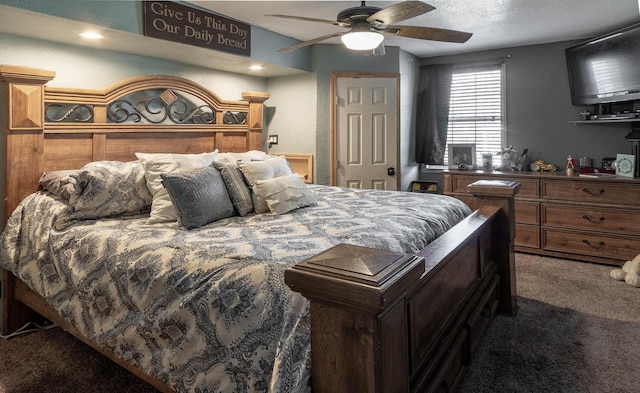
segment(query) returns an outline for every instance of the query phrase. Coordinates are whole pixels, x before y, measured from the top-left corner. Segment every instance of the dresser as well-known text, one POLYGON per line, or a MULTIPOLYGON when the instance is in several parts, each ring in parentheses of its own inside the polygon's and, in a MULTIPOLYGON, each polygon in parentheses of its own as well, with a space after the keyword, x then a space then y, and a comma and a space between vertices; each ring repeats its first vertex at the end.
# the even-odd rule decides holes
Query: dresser
POLYGON ((444 172, 443 193, 462 200, 475 210, 476 203, 467 190, 468 185, 479 179, 494 179, 515 181, 521 183, 521 189, 515 201, 516 234, 515 251, 615 265, 620 265, 640 254, 640 179, 620 178, 597 178, 581 177, 576 173, 568 175, 565 171, 551 172, 494 172, 449 170, 444 172))

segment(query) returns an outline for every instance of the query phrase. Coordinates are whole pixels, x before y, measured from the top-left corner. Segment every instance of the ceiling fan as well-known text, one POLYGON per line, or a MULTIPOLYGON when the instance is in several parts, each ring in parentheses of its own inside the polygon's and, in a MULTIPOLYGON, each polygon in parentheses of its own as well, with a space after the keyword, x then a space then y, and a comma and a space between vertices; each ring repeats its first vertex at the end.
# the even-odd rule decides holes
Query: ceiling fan
POLYGON ((405 1, 383 8, 368 6, 362 0, 360 6, 346 9, 338 13, 336 21, 299 16, 276 14, 265 15, 275 17, 301 20, 313 22, 326 23, 351 29, 345 32, 338 32, 319 37, 278 50, 278 52, 285 52, 294 50, 320 42, 335 37, 340 37, 347 48, 355 50, 369 50, 376 49, 382 42, 384 38, 382 33, 417 39, 457 43, 464 43, 471 37, 472 33, 436 28, 416 26, 393 25, 395 23, 421 15, 436 8, 420 1, 405 1))

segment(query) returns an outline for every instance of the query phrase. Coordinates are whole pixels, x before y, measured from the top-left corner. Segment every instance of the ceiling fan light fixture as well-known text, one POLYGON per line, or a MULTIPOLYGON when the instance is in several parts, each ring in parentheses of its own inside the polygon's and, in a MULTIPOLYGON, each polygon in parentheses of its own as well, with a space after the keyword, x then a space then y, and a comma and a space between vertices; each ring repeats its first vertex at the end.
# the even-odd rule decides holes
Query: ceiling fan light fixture
POLYGON ((349 32, 341 36, 341 40, 348 49, 355 50, 372 50, 378 47, 384 39, 383 35, 381 33, 370 30, 367 26, 361 26, 363 27, 356 26, 349 32))
POLYGON ((432 41, 459 43, 464 43, 471 37, 473 33, 438 28, 419 26, 396 25, 396 23, 427 13, 435 9, 434 7, 421 1, 401 1, 384 8, 367 6, 365 1, 361 1, 361 6, 348 8, 339 12, 335 21, 304 16, 300 16, 273 14, 269 16, 335 25, 345 28, 352 28, 347 32, 337 32, 301 42, 278 50, 278 52, 287 52, 305 47, 340 36, 343 43, 349 50, 368 51, 374 50, 374 55, 380 56, 384 54, 384 47, 381 47, 384 40, 383 33, 404 37, 432 41))

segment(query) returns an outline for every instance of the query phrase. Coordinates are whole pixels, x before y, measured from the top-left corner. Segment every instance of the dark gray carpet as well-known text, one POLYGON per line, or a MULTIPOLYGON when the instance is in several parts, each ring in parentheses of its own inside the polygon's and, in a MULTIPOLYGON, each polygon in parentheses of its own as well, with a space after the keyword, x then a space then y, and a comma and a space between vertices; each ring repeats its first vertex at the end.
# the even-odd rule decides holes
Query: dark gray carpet
POLYGON ((515 318, 499 316, 493 322, 466 374, 460 391, 464 393, 487 392, 640 392, 640 306, 640 290, 608 277, 612 267, 522 254, 516 254, 519 311, 515 318))
POLYGON ((107 359, 91 348, 59 328, 25 334, 5 341, 0 338, 0 393, 87 393, 91 392, 134 393, 157 392, 154 388, 119 366, 107 359))
MULTIPOLYGON (((461 393, 490 392, 640 392, 640 289, 610 279, 608 275, 612 267, 522 254, 517 254, 517 282, 520 308, 516 318, 499 316, 495 319, 465 375, 461 389, 461 393)), ((0 341, 0 393, 55 392, 156 392, 153 388, 57 328, 0 341)))

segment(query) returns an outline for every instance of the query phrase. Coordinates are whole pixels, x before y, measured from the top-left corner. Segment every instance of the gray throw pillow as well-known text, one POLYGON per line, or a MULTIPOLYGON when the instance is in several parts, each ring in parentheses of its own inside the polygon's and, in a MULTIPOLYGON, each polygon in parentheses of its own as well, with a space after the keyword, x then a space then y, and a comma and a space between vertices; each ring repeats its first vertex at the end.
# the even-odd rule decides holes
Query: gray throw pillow
POLYGON ((176 209, 179 222, 187 229, 194 229, 218 220, 232 216, 234 212, 234 208, 221 175, 212 165, 205 167, 169 173, 160 175, 164 186, 167 190, 172 202, 176 209))
POLYGON ((220 173, 221 174, 232 202, 237 211, 240 216, 245 216, 254 211, 254 207, 252 198, 251 191, 245 180, 244 176, 241 171, 235 163, 230 163, 214 162, 213 164, 220 173))

